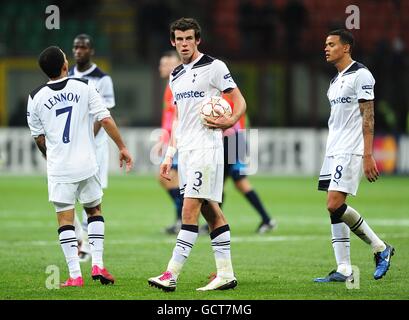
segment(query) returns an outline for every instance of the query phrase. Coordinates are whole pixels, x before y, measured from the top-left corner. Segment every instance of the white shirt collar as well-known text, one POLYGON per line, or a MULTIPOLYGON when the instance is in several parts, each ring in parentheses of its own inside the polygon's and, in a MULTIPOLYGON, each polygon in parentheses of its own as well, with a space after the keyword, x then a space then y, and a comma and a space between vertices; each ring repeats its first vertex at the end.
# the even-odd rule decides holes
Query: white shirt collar
POLYGON ((76 75, 85 76, 89 74, 94 71, 96 67, 97 67, 95 63, 92 63, 91 67, 88 69, 82 72, 77 69, 77 66, 74 67, 74 72, 76 75))
POLYGON ((201 59, 203 55, 203 53, 200 53, 198 57, 194 60, 188 64, 183 64, 184 68, 185 69, 189 70, 190 69, 194 66, 193 65, 201 59))
POLYGON ((46 83, 49 84, 55 83, 63 81, 67 79, 67 77, 63 77, 63 78, 55 80, 50 80, 46 83))
POLYGON ((342 76, 355 62, 353 59, 352 61, 345 69, 340 72, 339 71, 339 76, 342 76))

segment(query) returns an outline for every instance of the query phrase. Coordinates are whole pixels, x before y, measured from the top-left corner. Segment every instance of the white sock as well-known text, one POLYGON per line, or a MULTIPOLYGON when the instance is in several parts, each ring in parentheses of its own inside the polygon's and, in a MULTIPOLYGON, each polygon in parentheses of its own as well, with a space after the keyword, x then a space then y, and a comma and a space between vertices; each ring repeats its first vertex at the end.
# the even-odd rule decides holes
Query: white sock
POLYGON ((103 268, 103 261, 104 239, 104 220, 102 216, 92 216, 88 218, 88 236, 91 254, 92 260, 92 265, 96 265, 101 268, 103 268))
POLYGON ((384 243, 373 231, 356 210, 349 206, 348 205, 344 213, 341 217, 341 220, 345 222, 356 235, 366 243, 371 245, 374 252, 380 252, 386 249, 386 245, 384 243))
POLYGON ((230 241, 230 232, 229 225, 225 225, 213 230, 210 234, 212 248, 214 253, 217 271, 218 276, 226 278, 230 278, 234 277, 234 274, 231 260, 230 241))
POLYGON ((351 275, 352 271, 351 263, 350 258, 350 230, 348 226, 343 222, 337 223, 331 223, 332 240, 332 244, 337 264, 337 272, 347 276, 351 275))
POLYGON ((173 255, 168 264, 167 271, 171 272, 175 279, 177 279, 185 262, 188 257, 190 253, 192 248, 196 241, 198 236, 198 225, 192 225, 182 224, 181 229, 178 234, 175 247, 173 251, 173 255))
POLYGON ((59 235, 59 239, 65 258, 68 266, 70 277, 74 279, 82 275, 81 272, 78 253, 78 242, 75 235, 75 229, 73 225, 63 225, 58 230, 59 235))

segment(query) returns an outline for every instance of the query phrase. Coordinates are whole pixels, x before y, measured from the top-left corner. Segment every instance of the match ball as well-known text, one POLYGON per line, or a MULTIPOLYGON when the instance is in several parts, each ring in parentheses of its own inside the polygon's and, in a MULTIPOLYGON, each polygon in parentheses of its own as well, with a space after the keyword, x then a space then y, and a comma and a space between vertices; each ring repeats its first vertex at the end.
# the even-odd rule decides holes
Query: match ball
POLYGON ((216 119, 223 115, 229 118, 232 114, 232 109, 230 105, 226 100, 221 97, 214 96, 212 97, 207 98, 201 102, 200 109, 200 115, 203 122, 204 117, 210 117, 214 119, 216 119))

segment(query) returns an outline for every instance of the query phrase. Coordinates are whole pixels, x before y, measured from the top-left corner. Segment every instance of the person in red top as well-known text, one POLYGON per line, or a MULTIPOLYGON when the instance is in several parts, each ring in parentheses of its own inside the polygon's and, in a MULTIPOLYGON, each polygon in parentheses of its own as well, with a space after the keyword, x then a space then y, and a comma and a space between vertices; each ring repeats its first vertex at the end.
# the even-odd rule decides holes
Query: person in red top
MULTIPOLYGON (((174 157, 172 167, 170 174, 171 180, 167 180, 159 175, 158 179, 162 187, 168 192, 174 203, 176 210, 176 220, 174 224, 164 229, 167 234, 178 234, 181 226, 181 217, 183 202, 183 196, 180 194, 177 170, 177 157, 174 157)), ((161 126, 162 132, 159 143, 159 154, 163 155, 166 150, 172 130, 172 124, 174 119, 176 107, 173 102, 173 97, 168 83, 166 87, 163 98, 163 106, 161 126)), ((164 53, 160 59, 159 68, 160 78, 169 80, 169 76, 175 67, 181 64, 180 59, 176 51, 171 50, 164 53)))
MULTIPOLYGON (((224 181, 230 176, 233 180, 236 188, 250 203, 260 216, 261 220, 256 232, 261 234, 274 229, 276 225, 276 221, 270 217, 266 210, 257 193, 251 184, 247 176, 243 171, 246 167, 245 163, 240 162, 239 156, 241 148, 246 146, 245 137, 241 131, 246 128, 247 118, 245 113, 234 126, 224 131, 224 181), (231 135, 236 135, 236 148, 229 148, 228 140, 231 135), (235 159, 234 163, 231 163, 231 159, 235 159)), ((223 98, 228 101, 232 108, 234 108, 233 102, 224 94, 223 98)), ((208 226, 204 225, 201 229, 202 232, 208 232, 208 226)), ((223 204, 225 200, 225 194, 223 191, 223 204)))

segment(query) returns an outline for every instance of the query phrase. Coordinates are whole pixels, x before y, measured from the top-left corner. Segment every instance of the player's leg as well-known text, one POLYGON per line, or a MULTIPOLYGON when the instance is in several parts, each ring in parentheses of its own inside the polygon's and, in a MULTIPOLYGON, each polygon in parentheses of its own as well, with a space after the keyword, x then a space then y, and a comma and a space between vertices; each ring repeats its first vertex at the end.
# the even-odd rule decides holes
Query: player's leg
MULTIPOLYGON (((389 269, 391 256, 394 254, 394 248, 382 241, 370 227, 367 223, 355 209, 345 203, 328 201, 327 206, 330 213, 334 215, 348 225, 352 232, 365 242, 371 246, 375 257, 375 266, 374 278, 379 279, 383 277, 389 269)), ((329 190, 341 191, 349 194, 356 195, 362 173, 362 157, 354 155, 343 155, 336 158, 335 166, 333 166, 333 174, 329 190)))
POLYGON ((83 286, 83 280, 81 272, 78 254, 78 244, 77 240, 75 236, 75 229, 73 225, 74 219, 74 205, 67 204, 54 202, 54 205, 57 211, 57 218, 59 226, 58 232, 60 244, 65 257, 66 261, 69 271, 69 279, 61 285, 61 287, 76 286, 83 286))
MULTIPOLYGON (((106 189, 108 186, 109 157, 109 147, 108 140, 96 146, 96 159, 98 164, 99 170, 99 177, 102 189, 106 189)), ((82 213, 82 226, 81 231, 82 245, 80 249, 80 262, 85 262, 90 260, 91 256, 91 249, 89 245, 88 232, 88 215, 84 207, 82 213)))
POLYGON ((148 280, 149 285, 159 288, 165 291, 174 291, 176 288, 176 283, 180 273, 190 253, 192 248, 196 241, 198 236, 198 223, 201 207, 203 200, 195 198, 189 198, 185 197, 184 200, 182 214, 182 225, 177 237, 176 244, 173 250, 172 256, 168 264, 166 271, 159 276, 150 278, 148 280))
POLYGON ((230 228, 225 217, 220 208, 217 202, 211 201, 206 201, 203 205, 201 211, 209 226, 210 232, 211 243, 215 259, 216 267, 217 271, 216 275, 208 285, 197 289, 198 291, 219 290, 229 289, 233 288, 238 284, 234 274, 231 258, 230 236, 230 228))
MULTIPOLYGON (((323 163, 320 173, 318 189, 322 191, 327 191, 327 208, 330 214, 332 240, 332 244, 337 265, 337 269, 330 272, 327 277, 317 278, 313 281, 320 282, 343 282, 352 280, 352 269, 350 257, 350 230, 347 224, 342 221, 337 215, 332 213, 345 202, 347 194, 344 192, 336 191, 337 184, 333 180, 333 172, 340 163, 341 159, 337 160, 333 157, 325 157, 323 163), (335 210, 329 207, 336 207, 335 210), (335 186, 331 185, 331 182, 336 185, 335 186)), ((345 165, 344 161, 342 161, 343 168, 345 165)))
POLYGON ((58 230, 60 244, 65 257, 69 272, 69 277, 67 281, 61 285, 62 287, 73 286, 83 286, 83 280, 80 267, 78 253, 78 242, 75 235, 74 218, 75 193, 78 186, 76 183, 58 183, 48 182, 49 199, 54 205, 57 217, 59 227, 58 230))
POLYGON ((330 213, 333 236, 333 245, 336 257, 339 256, 341 264, 339 264, 340 274, 345 275, 352 272, 348 266, 343 266, 350 260, 349 245, 349 229, 365 242, 371 246, 375 255, 376 267, 374 278, 378 279, 385 275, 390 265, 389 261, 395 250, 390 246, 385 244, 373 231, 356 210, 346 204, 346 200, 347 194, 356 195, 358 188, 362 172, 362 157, 351 155, 342 155, 335 157, 327 157, 324 163, 320 176, 324 178, 320 180, 319 190, 328 189, 327 202, 327 209, 330 213), (329 168, 329 174, 323 172, 329 168))
POLYGON ((334 200, 333 193, 338 193, 330 190, 327 204, 328 210, 331 214, 331 218, 339 220, 348 226, 350 230, 362 240, 371 246, 374 254, 376 267, 375 268, 374 277, 376 280, 382 278, 388 270, 390 265, 390 259, 394 254, 395 249, 381 240, 362 217, 355 209, 343 202, 334 200))
POLYGON ((90 249, 92 265, 91 275, 94 280, 99 279, 102 284, 114 283, 114 277, 108 272, 104 266, 103 257, 104 249, 105 227, 105 222, 101 210, 101 201, 103 193, 98 175, 95 175, 83 181, 81 181, 78 192, 78 200, 82 203, 87 215, 87 220, 88 240, 90 249))
POLYGON ((221 290, 234 288, 237 284, 237 279, 235 278, 231 259, 230 241, 231 237, 228 222, 218 204, 222 201, 223 185, 223 150, 219 149, 214 149, 213 155, 209 152, 208 157, 214 156, 212 160, 213 165, 207 168, 207 174, 202 175, 203 194, 206 194, 205 190, 211 190, 206 202, 202 205, 202 213, 208 224, 210 229, 210 233, 211 243, 216 263, 217 273, 213 280, 205 286, 197 289, 198 291, 217 290, 221 290))
POLYGON ((200 213, 200 209, 203 201, 201 198, 191 197, 190 195, 196 193, 192 192, 195 181, 195 166, 194 168, 195 159, 192 154, 192 151, 185 151, 178 154, 178 174, 180 191, 184 196, 182 215, 182 225, 177 237, 176 244, 173 251, 172 256, 168 264, 166 271, 157 277, 152 277, 148 279, 149 285, 157 287, 165 291, 174 291, 176 288, 176 282, 184 264, 189 255, 192 248, 195 243, 198 236, 198 221, 200 213))
MULTIPOLYGON (((332 239, 332 245, 337 265, 337 269, 332 271, 325 277, 313 279, 316 282, 343 282, 352 280, 352 268, 350 258, 350 229, 344 222, 329 211, 330 215, 332 239)), ((334 167, 334 157, 325 157, 323 163, 320 173, 318 188, 318 190, 327 191, 327 208, 329 203, 333 206, 342 205, 345 201, 346 197, 346 193, 342 192, 328 192, 328 190, 334 188, 329 186, 332 180, 332 175, 334 167)))

